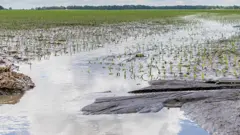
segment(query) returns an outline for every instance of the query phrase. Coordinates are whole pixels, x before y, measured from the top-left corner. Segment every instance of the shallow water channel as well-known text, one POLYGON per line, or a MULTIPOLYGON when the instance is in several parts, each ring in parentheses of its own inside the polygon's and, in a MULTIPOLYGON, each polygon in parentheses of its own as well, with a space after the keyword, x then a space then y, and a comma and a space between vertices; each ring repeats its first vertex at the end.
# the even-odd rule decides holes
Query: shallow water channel
MULTIPOLYGON (((195 123, 188 119, 179 108, 165 108, 158 113, 150 114, 109 115, 92 116, 82 115, 81 108, 91 103, 99 97, 127 95, 128 91, 148 86, 148 82, 141 80, 135 80, 121 77, 109 76, 108 72, 99 65, 95 65, 89 64, 89 61, 110 55, 110 49, 112 54, 117 53, 124 53, 124 46, 129 44, 129 46, 150 40, 151 37, 146 37, 146 40, 142 39, 133 39, 130 37, 125 43, 121 43, 117 46, 108 46, 87 52, 83 52, 72 55, 66 55, 55 57, 51 57, 50 60, 35 61, 30 65, 26 64, 20 65, 20 72, 27 74, 32 78, 37 87, 18 98, 14 97, 4 97, 12 99, 13 103, 17 102, 16 104, 0 105, 0 135, 53 135, 57 134, 62 135, 144 135, 148 134, 155 135, 208 135, 207 132, 195 123), (91 73, 87 72, 90 68, 91 73)), ((236 33, 236 29, 229 25, 225 25, 212 21, 201 21, 205 23, 196 29, 201 30, 200 34, 195 33, 195 40, 201 42, 205 39, 210 38, 219 39, 224 31, 226 37, 230 37, 236 33)), ((175 40, 175 44, 190 33, 190 30, 176 30, 172 36, 171 32, 161 35, 155 35, 155 43, 160 42, 165 43, 164 39, 169 39, 169 36, 175 40)))
POLYGON ((140 114, 104 116, 86 116, 82 115, 80 110, 83 106, 88 104, 98 97, 114 95, 124 95, 129 90, 139 87, 134 81, 116 79, 99 74, 96 76, 90 76, 78 69, 85 68, 85 61, 80 59, 82 55, 54 57, 50 60, 42 61, 32 65, 31 68, 27 66, 21 66, 21 71, 30 75, 36 84, 37 87, 33 90, 26 93, 18 104, 12 105, 2 105, 0 109, 0 122, 0 134, 19 134, 23 135, 34 134, 46 134, 50 135, 57 134, 69 135, 69 134, 92 135, 120 135, 153 134, 178 134, 191 135, 192 133, 197 131, 200 135, 206 135, 207 133, 196 125, 185 118, 182 111, 179 109, 165 109, 159 113, 155 114, 140 114), (111 90, 116 92, 110 94, 102 93, 98 93, 106 90, 111 90))

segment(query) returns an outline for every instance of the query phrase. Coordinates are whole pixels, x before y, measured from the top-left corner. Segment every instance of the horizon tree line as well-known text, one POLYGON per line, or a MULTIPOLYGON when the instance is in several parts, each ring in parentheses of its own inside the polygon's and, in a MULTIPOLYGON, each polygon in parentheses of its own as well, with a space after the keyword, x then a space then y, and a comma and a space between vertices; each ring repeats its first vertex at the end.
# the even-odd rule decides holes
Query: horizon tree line
MULTIPOLYGON (((235 5, 233 6, 215 6, 197 5, 185 5, 167 6, 157 6, 139 5, 111 5, 95 6, 91 6, 87 5, 83 6, 71 5, 73 6, 56 6, 40 7, 32 8, 32 10, 120 10, 141 9, 240 9, 240 6, 235 5)), ((7 9, 0 5, 0 10, 7 10, 7 9)), ((9 10, 13 9, 10 6, 9 10)))

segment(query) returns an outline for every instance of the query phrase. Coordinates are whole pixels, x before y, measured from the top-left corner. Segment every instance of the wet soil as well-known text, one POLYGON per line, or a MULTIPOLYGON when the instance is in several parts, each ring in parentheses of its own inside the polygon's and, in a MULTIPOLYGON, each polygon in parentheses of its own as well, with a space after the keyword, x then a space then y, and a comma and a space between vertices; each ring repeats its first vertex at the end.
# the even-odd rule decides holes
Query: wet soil
POLYGON ((13 95, 23 94, 26 91, 35 87, 35 85, 29 76, 25 75, 21 73, 17 73, 14 69, 15 66, 9 61, 5 59, 1 59, 0 72, 0 96, 13 95))
POLYGON ((240 102, 240 88, 234 89, 225 88, 214 90, 204 90, 204 85, 211 85, 215 86, 223 84, 233 85, 235 87, 234 83, 239 83, 239 80, 221 80, 214 83, 213 81, 207 82, 198 82, 170 80, 166 80, 162 81, 160 80, 158 81, 150 82, 156 87, 146 88, 142 91, 140 90, 135 93, 143 93, 145 94, 126 96, 116 96, 112 97, 100 98, 96 99, 94 103, 84 107, 82 110, 85 115, 115 114, 142 113, 155 113, 161 111, 164 107, 171 108, 180 108, 185 111, 188 116, 192 119, 197 121, 201 126, 211 134, 226 135, 224 134, 236 135, 240 134, 239 125, 240 127, 239 112, 239 105, 236 104, 240 102), (179 85, 183 85, 188 86, 188 91, 175 90, 179 85), (197 86, 202 89, 196 90, 195 86, 197 86), (162 91, 161 87, 165 88, 162 91))

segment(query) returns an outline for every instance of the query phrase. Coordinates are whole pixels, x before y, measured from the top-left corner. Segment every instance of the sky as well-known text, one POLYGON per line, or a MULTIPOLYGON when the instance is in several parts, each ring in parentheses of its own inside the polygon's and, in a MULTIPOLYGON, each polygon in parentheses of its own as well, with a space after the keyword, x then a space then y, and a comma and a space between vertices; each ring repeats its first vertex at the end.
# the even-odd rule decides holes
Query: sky
POLYGON ((18 9, 28 9, 36 7, 47 6, 59 6, 64 5, 62 6, 75 5, 124 5, 124 4, 128 5, 133 4, 152 5, 158 6, 173 5, 222 5, 226 6, 231 5, 240 5, 240 0, 0 0, 0 5, 4 6, 6 8, 13 7, 11 8, 18 9))

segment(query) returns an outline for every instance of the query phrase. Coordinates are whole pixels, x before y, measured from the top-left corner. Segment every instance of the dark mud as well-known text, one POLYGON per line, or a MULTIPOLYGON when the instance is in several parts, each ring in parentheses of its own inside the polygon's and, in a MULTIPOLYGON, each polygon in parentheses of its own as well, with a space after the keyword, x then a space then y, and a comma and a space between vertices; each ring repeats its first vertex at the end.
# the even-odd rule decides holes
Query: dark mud
POLYGON ((204 82, 193 81, 175 80, 162 80, 152 81, 150 82, 151 86, 138 90, 131 91, 128 93, 150 93, 159 92, 178 91, 191 91, 208 90, 212 90, 231 89, 240 89, 240 80, 225 80, 221 79, 223 80, 218 80, 214 81, 212 80, 204 82))
POLYGON ((228 90, 212 91, 208 91, 186 92, 168 92, 149 94, 132 96, 120 97, 114 97, 102 98, 96 99, 94 103, 90 105, 83 108, 82 111, 86 114, 114 114, 135 113, 145 113, 156 112, 160 111, 163 107, 182 107, 183 104, 192 102, 203 101, 206 103, 218 102, 223 101, 228 101, 226 100, 233 101, 238 100, 240 99, 240 95, 238 93, 240 90, 232 90, 226 89, 228 90))
POLYGON ((206 102, 211 103, 212 101, 231 100, 238 100, 240 95, 240 94, 237 94, 240 90, 236 88, 239 87, 239 80, 232 80, 231 85, 229 80, 221 80, 214 82, 215 81, 205 82, 200 82, 175 80, 163 81, 162 80, 151 82, 152 86, 142 89, 144 90, 133 91, 129 93, 150 93, 152 94, 138 95, 122 97, 112 97, 96 99, 96 101, 91 105, 87 106, 82 109, 86 114, 112 114, 135 113, 139 113, 156 112, 160 111, 164 107, 180 107, 184 104, 190 102, 194 102, 202 100, 206 100, 206 102), (183 91, 187 89, 189 91, 183 91))
MULTIPOLYGON (((240 89, 230 89, 229 90, 230 86, 235 87, 235 86, 239 87, 239 80, 228 80, 210 81, 204 82, 182 81, 157 81, 151 82, 152 85, 150 90, 145 88, 144 87, 143 95, 137 95, 117 97, 97 98, 93 104, 87 106, 82 109, 85 115, 113 114, 143 113, 154 113, 158 112, 164 108, 180 108, 184 110, 185 114, 206 130, 211 134, 226 135, 239 135, 240 131, 239 127, 240 125, 239 112, 240 94, 240 89), (182 87, 189 88, 189 91, 182 91, 176 90, 178 86, 182 87), (223 89, 207 90, 203 90, 206 85, 208 89, 209 88, 215 88, 220 86, 223 89), (167 86, 168 90, 166 91, 162 91, 161 87, 166 88, 167 86), (195 86, 200 88, 202 90, 196 90, 195 86), (145 93, 148 90, 154 93, 145 93)), ((139 94, 142 91, 138 91, 139 94)))

